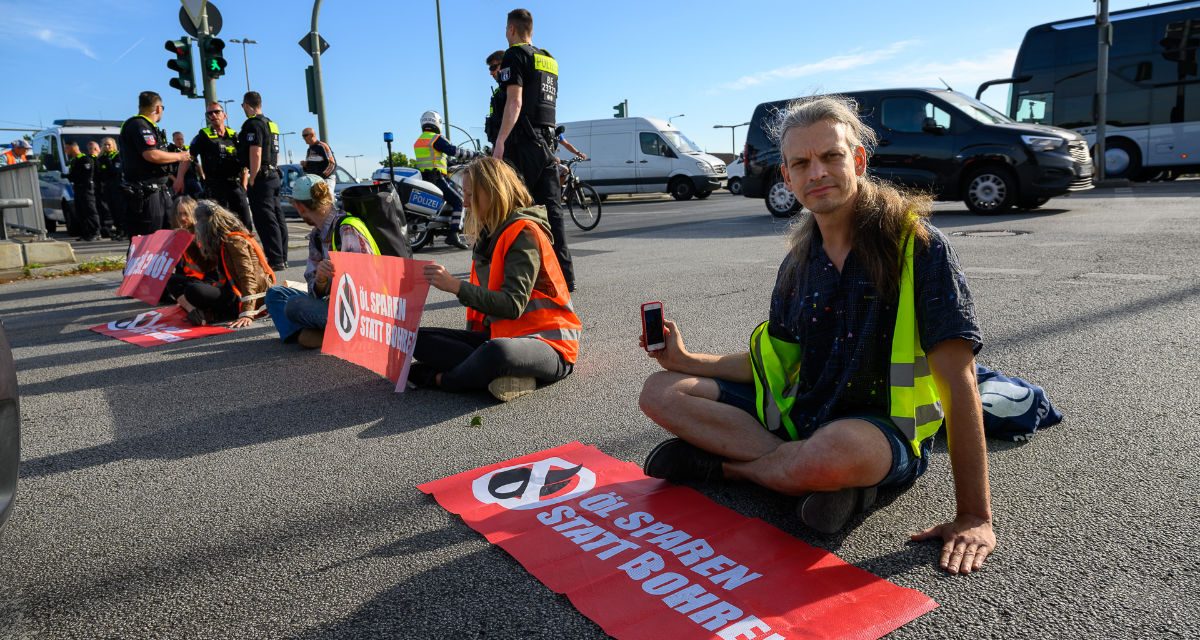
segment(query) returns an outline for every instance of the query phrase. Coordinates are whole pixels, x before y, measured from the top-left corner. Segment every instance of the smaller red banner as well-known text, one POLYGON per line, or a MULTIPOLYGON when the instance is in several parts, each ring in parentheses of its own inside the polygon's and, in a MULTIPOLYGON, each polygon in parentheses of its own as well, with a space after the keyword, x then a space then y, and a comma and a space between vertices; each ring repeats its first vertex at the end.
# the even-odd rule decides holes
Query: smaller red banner
POLYGON ((172 306, 141 313, 134 317, 108 323, 91 328, 92 331, 143 347, 156 346, 195 338, 232 332, 229 327, 212 325, 198 326, 192 324, 187 320, 185 311, 177 306, 172 306))
POLYGON ((422 274, 422 266, 431 262, 396 257, 342 252, 329 252, 335 272, 322 351, 376 372, 394 382, 398 392, 403 392, 419 325, 429 287, 422 274))
POLYGON ((717 504, 693 490, 646 477, 636 464, 620 461, 576 442, 417 486, 492 542, 501 546, 550 589, 567 595, 578 609, 619 640, 675 639, 788 640, 799 638, 878 638, 937 606, 934 601, 918 592, 900 587, 860 569, 756 519, 747 518, 717 504))
POLYGON ((181 229, 161 230, 146 236, 135 236, 132 240, 123 279, 116 295, 132 297, 153 305, 159 304, 163 289, 185 249, 192 242, 193 234, 181 229))

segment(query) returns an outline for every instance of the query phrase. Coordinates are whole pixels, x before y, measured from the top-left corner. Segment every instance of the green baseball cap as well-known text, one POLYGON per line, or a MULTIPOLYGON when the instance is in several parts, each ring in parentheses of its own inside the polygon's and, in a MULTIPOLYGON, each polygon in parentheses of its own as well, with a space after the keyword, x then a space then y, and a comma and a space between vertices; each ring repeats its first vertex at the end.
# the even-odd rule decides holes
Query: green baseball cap
POLYGON ((311 193, 311 189, 314 184, 319 182, 326 183, 323 177, 310 174, 305 174, 294 181, 292 187, 292 199, 305 201, 312 200, 311 193))

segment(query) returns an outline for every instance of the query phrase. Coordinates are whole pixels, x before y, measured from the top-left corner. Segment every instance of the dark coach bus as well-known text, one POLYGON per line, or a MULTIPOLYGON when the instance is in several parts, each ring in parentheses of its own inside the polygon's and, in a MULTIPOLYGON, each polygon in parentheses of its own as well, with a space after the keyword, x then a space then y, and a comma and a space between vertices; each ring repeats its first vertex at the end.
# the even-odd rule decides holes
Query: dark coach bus
MULTIPOLYGON (((1106 138, 1106 176, 1115 178, 1144 179, 1171 179, 1182 173, 1200 169, 1200 79, 1197 68, 1197 48, 1200 43, 1200 0, 1181 0, 1111 13, 1112 37, 1109 56, 1106 138)), ((1093 16, 1035 26, 1027 32, 1016 59, 1008 103, 1008 116, 1019 122, 1047 124, 1075 130, 1095 142, 1098 31, 1093 16)))

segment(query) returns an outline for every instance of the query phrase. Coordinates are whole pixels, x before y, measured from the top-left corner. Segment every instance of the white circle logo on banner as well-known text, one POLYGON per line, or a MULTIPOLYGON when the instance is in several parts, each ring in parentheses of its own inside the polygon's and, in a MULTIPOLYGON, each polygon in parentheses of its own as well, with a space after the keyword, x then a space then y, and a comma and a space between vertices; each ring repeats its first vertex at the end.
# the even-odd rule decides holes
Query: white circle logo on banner
POLYGON ((544 460, 510 466, 492 471, 474 480, 472 484, 472 492, 479 501, 486 504, 497 504, 507 509, 518 510, 539 508, 576 497, 586 493, 596 486, 595 473, 583 466, 555 457, 544 460))
POLYGON ((360 310, 357 298, 357 293, 352 279, 348 273, 342 275, 338 280, 334 304, 335 314, 334 323, 341 338, 345 341, 350 341, 356 333, 359 320, 360 310))

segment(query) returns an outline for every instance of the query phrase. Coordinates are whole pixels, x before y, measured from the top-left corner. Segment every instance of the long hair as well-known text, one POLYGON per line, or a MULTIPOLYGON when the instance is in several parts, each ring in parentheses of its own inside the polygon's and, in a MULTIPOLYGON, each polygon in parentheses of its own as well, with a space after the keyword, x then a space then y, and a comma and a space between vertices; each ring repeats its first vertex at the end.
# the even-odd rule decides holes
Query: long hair
POLYGON ((471 186, 472 193, 484 192, 488 195, 489 205, 487 209, 479 208, 474 197, 464 225, 464 232, 474 240, 479 238, 481 234, 495 232, 516 209, 531 206, 534 201, 522 181, 507 163, 493 157, 483 157, 472 162, 467 169, 467 176, 471 186))
POLYGON ((193 229, 194 228, 195 218, 195 212, 197 205, 197 201, 189 196, 182 196, 177 200, 172 217, 172 227, 180 229, 193 230, 183 224, 183 218, 186 216, 191 219, 193 229))
POLYGON ((246 228, 236 216, 212 200, 205 199, 198 202, 195 209, 195 237, 202 254, 210 258, 216 259, 220 256, 221 245, 229 233, 236 232, 247 232, 246 228))
MULTIPOLYGON (((902 190, 865 172, 857 178, 857 194, 854 209, 852 252, 865 266, 879 292, 890 296, 898 291, 903 252, 902 244, 910 233, 915 235, 917 249, 927 247, 930 235, 921 221, 929 218, 932 210, 932 195, 923 192, 902 190)), ((798 99, 790 103, 779 115, 772 132, 781 149, 786 133, 794 128, 805 128, 822 121, 843 124, 851 150, 861 147, 865 149, 868 162, 877 141, 875 132, 857 116, 857 102, 845 96, 833 95, 798 99)), ((792 225, 789 234, 790 250, 785 271, 785 286, 790 288, 796 277, 803 273, 816 225, 812 212, 805 211, 792 225)))

